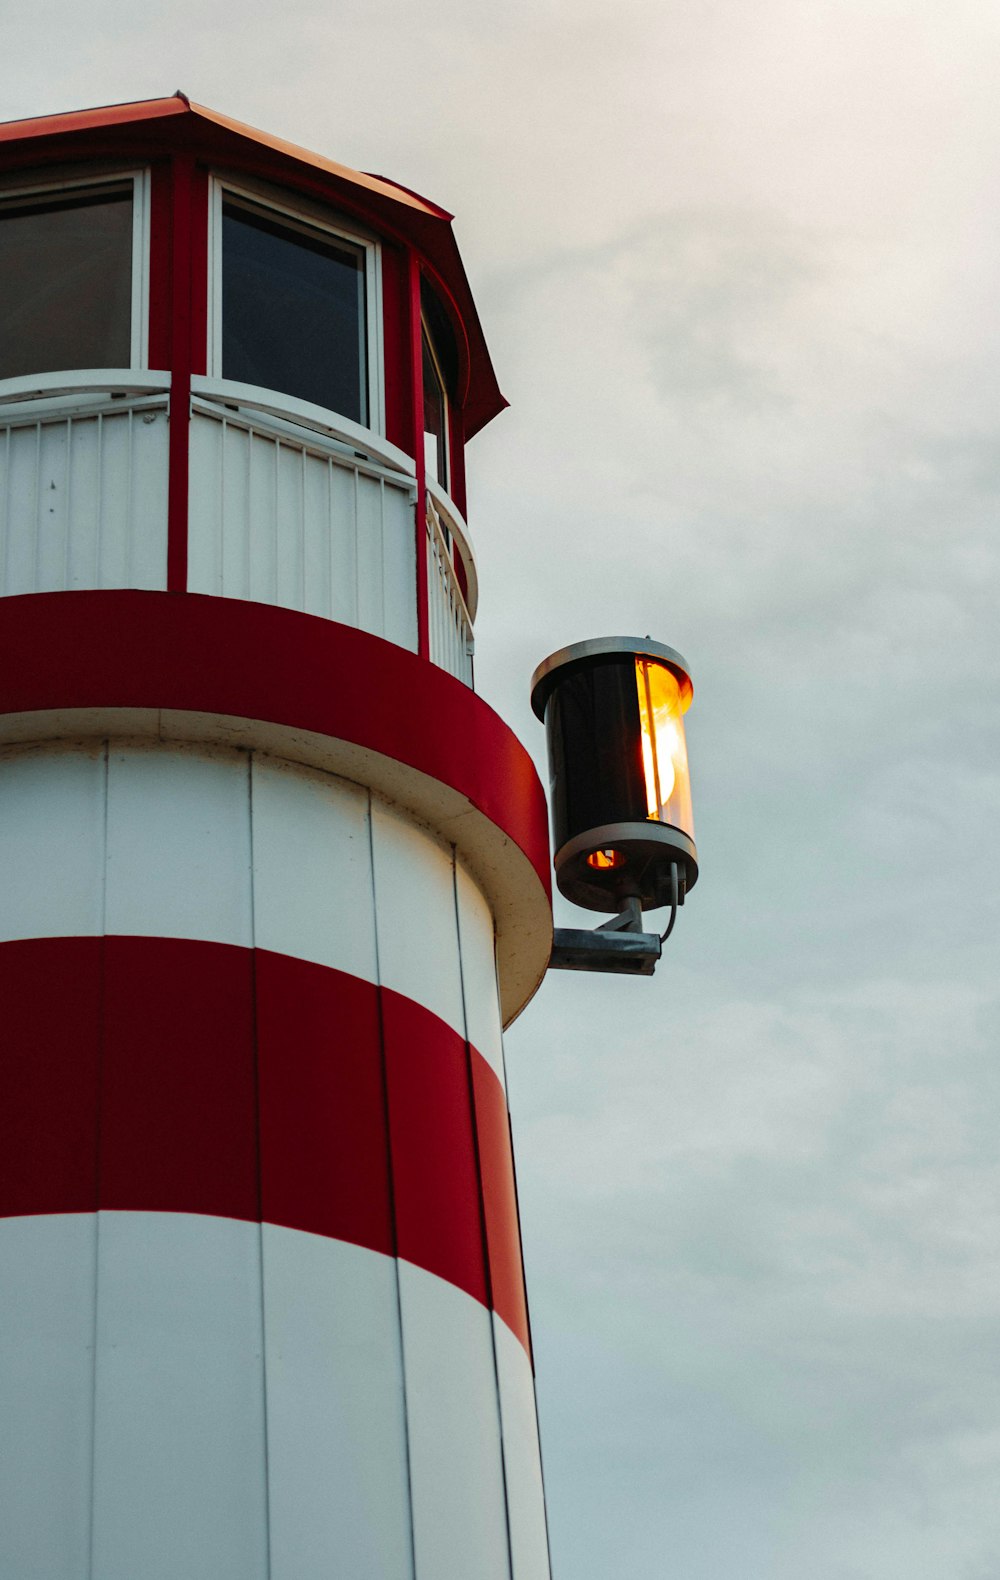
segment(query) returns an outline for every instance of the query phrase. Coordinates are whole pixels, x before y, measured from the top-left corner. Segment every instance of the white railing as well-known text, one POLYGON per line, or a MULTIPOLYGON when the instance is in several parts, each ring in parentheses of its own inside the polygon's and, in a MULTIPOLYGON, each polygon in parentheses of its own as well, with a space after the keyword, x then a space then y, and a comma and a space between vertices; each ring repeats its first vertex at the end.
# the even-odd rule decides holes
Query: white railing
POLYGON ((0 381, 0 596, 81 588, 127 587, 161 589, 166 587, 169 374, 110 369, 71 371, 0 381))
POLYGON ((473 682, 473 662, 474 646, 472 618, 453 563, 451 530, 443 524, 436 489, 433 494, 428 490, 426 505, 429 649, 432 661, 470 686, 473 682))
MULTIPOLYGON (((229 381, 192 379, 189 468, 188 585, 191 591, 277 604, 358 627, 415 651, 417 647, 415 508, 417 493, 414 461, 386 439, 309 403, 229 381)), ((166 588, 170 374, 102 369, 66 371, 0 381, 0 596, 81 588, 166 588)), ((473 625, 478 593, 475 561, 464 521, 449 495, 428 480, 425 507, 430 658, 470 686, 473 678, 473 625)))
POLYGON ((222 381, 193 380, 190 456, 188 585, 192 591, 276 604, 352 625, 416 651, 417 644, 414 521, 416 490, 413 462, 381 438, 304 402, 222 381))

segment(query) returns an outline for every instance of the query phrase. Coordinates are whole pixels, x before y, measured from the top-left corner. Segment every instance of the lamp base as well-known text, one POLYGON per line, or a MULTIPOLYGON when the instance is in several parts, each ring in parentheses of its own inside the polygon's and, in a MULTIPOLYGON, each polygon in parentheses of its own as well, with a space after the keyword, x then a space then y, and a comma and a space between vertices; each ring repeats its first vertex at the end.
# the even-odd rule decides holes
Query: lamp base
POLYGON ((638 900, 643 910, 657 909, 671 903, 671 863, 679 866, 681 904, 686 891, 693 887, 698 875, 697 851, 692 838, 673 826, 647 821, 608 824, 586 830, 563 845, 553 858, 558 889, 569 901, 583 908, 601 912, 620 912, 629 900, 638 900), (593 866, 587 858, 607 852, 621 859, 610 865, 593 866))

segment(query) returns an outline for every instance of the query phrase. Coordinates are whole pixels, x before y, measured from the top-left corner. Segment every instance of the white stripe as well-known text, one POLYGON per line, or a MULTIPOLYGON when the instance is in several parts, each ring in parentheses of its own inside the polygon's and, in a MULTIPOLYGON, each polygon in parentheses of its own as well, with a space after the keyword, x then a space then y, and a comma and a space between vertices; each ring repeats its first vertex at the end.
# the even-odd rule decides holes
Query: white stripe
POLYGON ((495 960, 494 919, 484 896, 460 862, 456 862, 455 879, 462 966, 462 982, 468 1039, 489 1063, 503 1086, 505 1082, 500 1011, 495 960))
POLYGON ((524 1348, 501 1319, 494 1314, 493 1321, 500 1396, 505 1469, 514 1580, 549 1580, 550 1575, 534 1381, 530 1360, 524 1348))
POLYGON ((255 945, 343 970, 369 981, 376 981, 374 909, 368 819, 368 792, 325 774, 257 754, 253 764, 253 840, 255 945))
POLYGON ((249 771, 246 756, 171 745, 122 745, 112 741, 108 754, 107 872, 106 932, 112 934, 204 939, 249 947, 252 941, 250 862, 249 771))
POLYGON ((94 1464, 94 1576, 111 1580, 266 1580, 268 1568, 259 1225, 191 1214, 103 1212, 99 1215, 94 1464))
POLYGON ((89 1214, 0 1219, 0 1573, 17 1580, 78 1580, 89 1572, 91 1487, 95 1576, 108 1580, 247 1580, 415 1580, 436 1580, 510 1580, 494 1340, 498 1364, 515 1580, 547 1580, 530 1366, 520 1344, 475 1299, 445 1281, 405 1262, 396 1263, 376 1252, 296 1231, 201 1215, 112 1211, 89 1214))
POLYGON ((95 743, 86 747, 62 748, 55 746, 9 749, 0 753, 0 908, 0 940, 48 936, 94 936, 102 929, 106 771, 103 745, 95 743))
POLYGON ((376 981, 373 890, 378 902, 378 972, 384 985, 428 1008, 464 1037, 463 974, 471 1039, 502 1077, 491 912, 469 874, 458 869, 458 916, 464 954, 461 974, 452 849, 396 808, 332 775, 258 754, 253 764, 252 842, 249 754, 235 749, 111 741, 106 749, 86 742, 0 750, 0 939, 111 934, 190 938, 272 949, 376 981), (365 830, 371 801, 371 847, 365 830))
POLYGON ((391 1258, 352 1245, 293 1230, 263 1226, 264 1300, 267 1346, 267 1416, 273 1580, 413 1580, 403 1384, 395 1264, 391 1258))
POLYGON ((13 1580, 76 1580, 90 1573, 90 1527, 95 1263, 95 1221, 93 1215, 63 1215, 0 1219, 0 1519, 0 1574, 13 1580))
POLYGON ((372 798, 372 835, 380 975, 382 983, 429 1009, 465 1037, 455 908, 452 851, 395 809, 372 798))
POLYGON ((434 1275, 401 1260, 399 1264, 409 1437, 416 1572, 420 1580, 510 1580, 496 1381, 490 1313, 474 1299, 434 1275))

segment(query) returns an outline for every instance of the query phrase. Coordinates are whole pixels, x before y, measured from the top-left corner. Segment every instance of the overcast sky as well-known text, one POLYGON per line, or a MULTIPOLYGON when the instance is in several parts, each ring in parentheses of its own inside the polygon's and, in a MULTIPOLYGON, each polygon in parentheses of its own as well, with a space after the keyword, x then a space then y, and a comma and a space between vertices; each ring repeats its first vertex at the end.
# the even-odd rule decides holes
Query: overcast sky
POLYGON ((1000 311, 1000 5, 987 0, 557 0, 489 7, 456 1, 284 0, 280 6, 106 0, 7 2, 0 62, 0 119, 185 90, 194 98, 352 165, 388 174, 451 209, 509 410, 470 446, 470 518, 481 565, 478 686, 543 762, 543 737, 526 704, 530 671, 550 650, 585 636, 648 632, 685 653, 696 680, 689 732, 702 875, 652 982, 554 974, 507 1038, 556 1580, 995 1580, 1000 1573, 1000 1162, 997 943, 1000 878, 997 663, 1000 311))

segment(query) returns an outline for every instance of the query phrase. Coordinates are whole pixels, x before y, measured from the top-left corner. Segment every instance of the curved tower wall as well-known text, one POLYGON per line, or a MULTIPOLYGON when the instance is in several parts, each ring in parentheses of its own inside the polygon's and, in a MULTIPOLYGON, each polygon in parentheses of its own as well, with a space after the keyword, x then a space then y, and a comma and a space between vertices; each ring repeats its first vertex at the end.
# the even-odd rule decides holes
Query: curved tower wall
MULTIPOLYGON (((256 393, 228 403, 195 388, 181 357, 159 374, 85 369, 0 384, 3 556, 0 590, 0 1106, 6 1138, 0 1153, 0 1571, 23 1580, 328 1580, 548 1580, 545 1520, 501 1036, 544 972, 549 928, 544 800, 524 752, 469 687, 464 640, 449 647, 447 613, 474 605, 474 567, 458 505, 425 477, 418 443, 322 433, 317 414, 256 393), (446 591, 434 650, 434 567, 446 591)), ((60 159, 142 136, 161 191, 178 191, 177 168, 213 130, 189 108, 24 132, 34 160, 46 135, 60 159)), ((168 295, 198 268, 176 223, 168 295)), ((473 331, 466 412, 491 399, 473 331)), ((394 239, 416 260, 445 242, 407 234, 404 213, 394 239)), ((264 159, 240 128, 228 132, 227 155, 264 159)))

